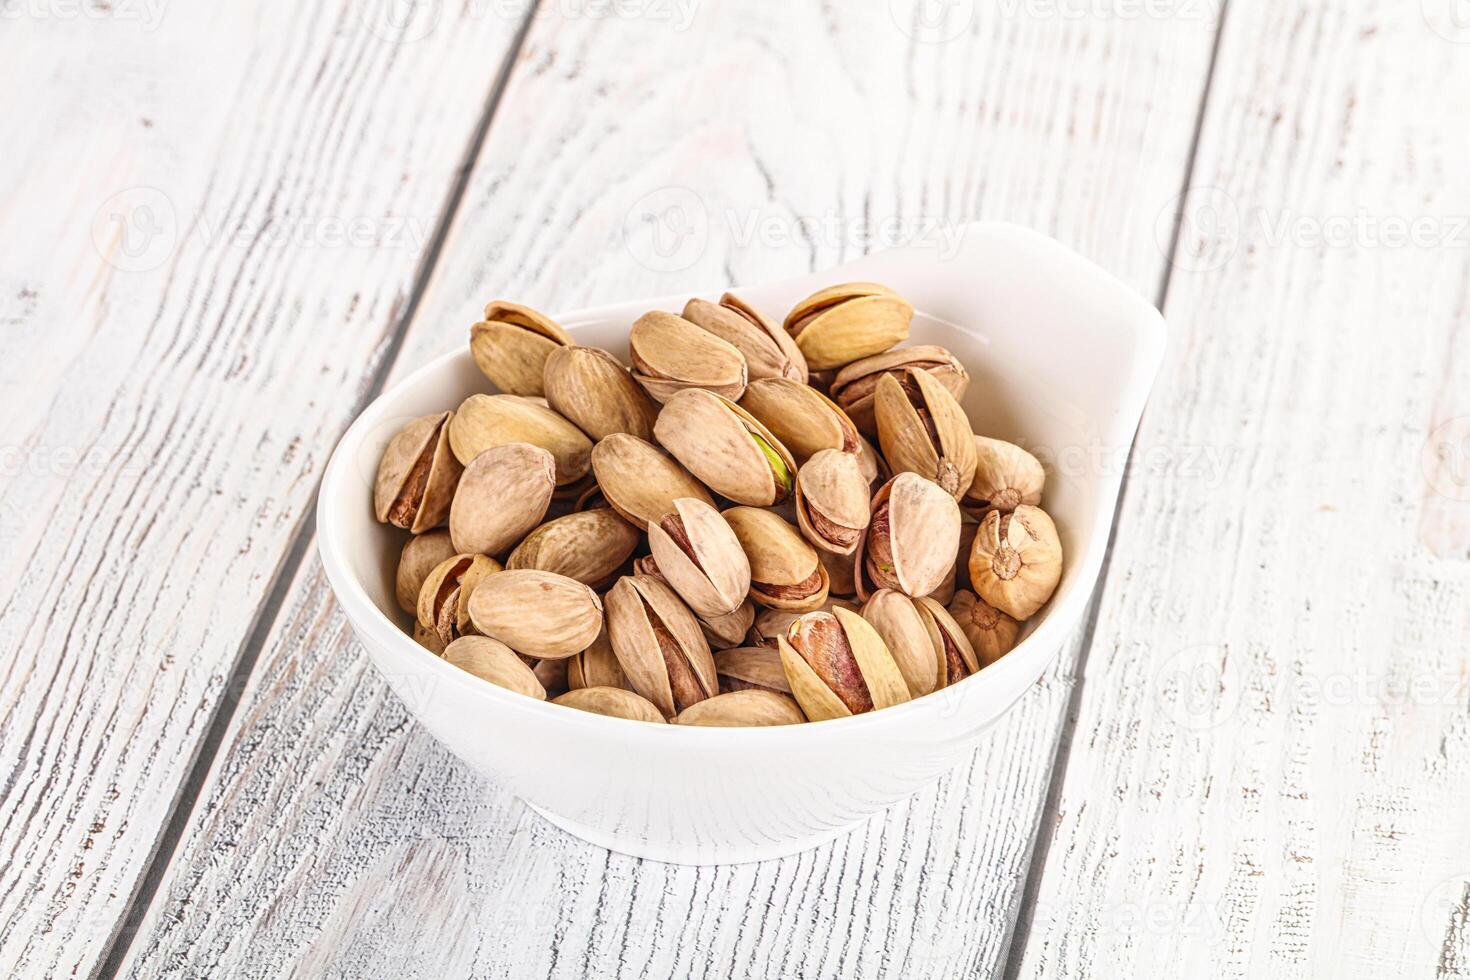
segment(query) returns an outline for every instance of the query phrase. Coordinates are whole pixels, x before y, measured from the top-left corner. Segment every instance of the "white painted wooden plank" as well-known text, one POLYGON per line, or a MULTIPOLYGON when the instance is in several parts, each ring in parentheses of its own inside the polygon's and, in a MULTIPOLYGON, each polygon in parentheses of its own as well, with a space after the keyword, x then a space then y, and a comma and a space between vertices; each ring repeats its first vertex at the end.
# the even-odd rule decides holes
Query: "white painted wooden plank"
POLYGON ((1156 468, 1130 482, 1066 768, 1019 977, 1133 976, 1400 978, 1465 975, 1466 880, 1470 880, 1470 645, 1466 645, 1470 571, 1462 534, 1470 501, 1462 431, 1466 371, 1465 290, 1470 258, 1464 161, 1470 154, 1470 49, 1437 36, 1424 17, 1449 12, 1432 4, 1250 1, 1230 5, 1179 262, 1165 308, 1177 337, 1137 451, 1156 468), (1188 470, 1207 450, 1225 463, 1216 471, 1188 470))
POLYGON ((518 26, 514 19, 468 18, 408 46, 383 38, 370 4, 292 2, 183 4, 5 4, 0 79, 5 146, 0 167, 0 419, 0 773, 0 976, 84 975, 94 968, 144 871, 255 614, 306 508, 328 450, 369 384, 481 115, 483 100, 518 26))
MULTIPOLYGON (((843 222, 896 220, 898 232, 933 234, 975 216, 1011 218, 1058 234, 1152 295, 1164 269, 1154 218, 1181 184, 1214 28, 1208 18, 1088 23, 959 6, 972 19, 950 42, 913 42, 879 4, 866 8, 703 6, 684 33, 653 20, 592 23, 543 16, 534 28, 407 346, 404 369, 459 342, 486 299, 503 295, 558 309, 720 283, 789 275, 876 248, 843 222), (642 215, 665 216, 672 205, 695 217, 686 247, 655 251, 642 215)), ((886 967, 898 976, 992 975, 1002 962, 1069 687, 1068 660, 1032 692, 969 767, 847 839, 783 862, 731 868, 681 869, 612 856, 557 832, 459 764, 412 723, 367 667, 315 568, 305 571, 254 680, 128 967, 139 977, 171 970, 270 975, 322 968, 431 976, 854 975, 886 967)), ((904 8, 898 21, 913 31, 918 8, 904 8)))

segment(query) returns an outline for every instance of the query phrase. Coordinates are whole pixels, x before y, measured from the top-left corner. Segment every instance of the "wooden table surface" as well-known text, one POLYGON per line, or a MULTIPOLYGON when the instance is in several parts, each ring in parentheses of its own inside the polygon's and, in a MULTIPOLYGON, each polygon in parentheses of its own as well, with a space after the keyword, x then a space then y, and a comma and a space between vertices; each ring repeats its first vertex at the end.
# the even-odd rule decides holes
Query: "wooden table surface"
POLYGON ((1470 28, 1450 0, 889 0, 738 4, 732 0, 214 0, 0 0, 0 420, 0 975, 508 977, 1470 977, 1470 219, 1470 28), (1128 468, 1112 549, 1087 626, 966 767, 840 841, 780 862, 698 870, 625 859, 565 836, 457 761, 405 715, 347 630, 314 555, 313 493, 337 436, 386 383, 464 338, 484 301, 505 296, 552 310, 802 273, 902 241, 930 242, 976 217, 1018 221, 1060 238, 1159 303, 1171 325, 1171 348, 1132 457, 1084 463, 1128 468))

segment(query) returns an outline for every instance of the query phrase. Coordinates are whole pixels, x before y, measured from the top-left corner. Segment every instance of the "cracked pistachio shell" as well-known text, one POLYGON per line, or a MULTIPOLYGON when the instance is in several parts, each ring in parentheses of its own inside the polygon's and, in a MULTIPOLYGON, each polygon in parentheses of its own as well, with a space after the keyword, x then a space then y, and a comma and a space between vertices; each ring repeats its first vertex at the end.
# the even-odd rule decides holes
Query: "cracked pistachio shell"
POLYGON ((789 725, 805 723, 806 719, 797 704, 790 696, 764 690, 743 690, 717 695, 692 705, 674 717, 673 724, 709 727, 755 727, 789 725))
POLYGON ((745 599, 750 587, 750 565, 739 541, 724 518, 712 505, 694 498, 675 499, 673 510, 648 526, 649 545, 660 575, 680 596, 701 620, 718 618, 736 611, 745 599))
POLYGON ((776 377, 784 377, 803 384, 807 381, 807 365, 799 349, 789 335, 739 298, 727 292, 717 304, 701 299, 690 299, 683 311, 683 318, 719 337, 739 350, 745 358, 749 380, 776 377))
POLYGON ((483 680, 523 695, 545 701, 546 691, 531 668, 505 644, 485 636, 466 636, 451 642, 444 651, 443 658, 451 664, 483 680))
POLYGON ((994 663, 1016 646, 1021 627, 1020 623, 968 590, 958 592, 947 609, 969 641, 982 667, 994 663))
POLYGON ((772 646, 757 646, 729 649, 713 654, 721 692, 755 689, 790 695, 790 688, 778 651, 772 646))
POLYGON ((903 675, 877 631, 857 614, 840 607, 833 613, 813 612, 794 621, 786 634, 778 638, 778 647, 793 695, 808 719, 815 721, 848 716, 888 707, 911 700, 903 675))
POLYGON ((610 583, 621 567, 630 559, 640 543, 639 532, 609 508, 572 513, 542 524, 523 539, 506 560, 506 569, 533 569, 565 575, 595 589, 610 583))
POLYGON ((629 350, 635 379, 656 402, 664 403, 676 393, 690 388, 708 390, 732 399, 739 399, 748 381, 746 361, 738 348, 682 317, 669 313, 656 311, 645 314, 634 323, 629 336, 629 350))
POLYGON ((958 500, 970 488, 976 465, 976 447, 970 423, 961 406, 941 383, 924 371, 909 371, 902 381, 895 375, 885 374, 879 381, 875 396, 875 413, 883 455, 895 472, 913 472, 934 481, 958 500))
POLYGON ((646 530, 650 522, 655 522, 674 509, 674 500, 681 498, 693 498, 714 505, 707 489, 676 461, 648 442, 624 433, 616 433, 599 441, 591 453, 592 466, 602 495, 609 506, 639 530, 646 530))
POLYGON ((539 659, 562 659, 588 649, 603 627, 603 608, 596 592, 576 580, 555 573, 523 569, 501 572, 488 578, 476 588, 469 601, 470 618, 479 632, 504 642, 518 653, 539 659))
POLYGON ((471 326, 470 350, 479 369, 501 392, 514 395, 540 396, 543 392, 543 370, 546 359, 558 348, 573 343, 570 337, 555 321, 528 307, 503 301, 493 301, 485 307, 484 320, 471 326))
POLYGON ((476 632, 468 614, 469 599, 485 580, 502 569, 500 563, 483 554, 458 554, 446 560, 430 572, 422 585, 416 609, 416 621, 421 627, 434 631, 442 643, 446 645, 463 635, 476 632))
POLYGON ((1036 613, 1054 593, 1062 572, 1062 549, 1056 528, 1051 518, 1040 507, 1021 505, 1011 512, 992 511, 982 521, 969 558, 969 572, 974 591, 988 603, 1015 619, 1024 621, 1036 613))
POLYGON ((587 649, 565 661, 568 688, 574 690, 591 687, 627 688, 627 681, 612 648, 605 628, 587 649))
MULTIPOLYGON (((748 633, 747 641, 749 645, 776 649, 778 637, 786 632, 794 621, 804 615, 803 611, 763 608, 758 613, 748 633)), ((840 607, 856 612, 860 610, 859 605, 847 600, 830 598, 817 611, 831 612, 840 607)))
POLYGON ((702 389, 687 389, 668 399, 655 425, 655 435, 661 445, 711 490, 741 504, 768 506, 787 500, 794 488, 796 464, 788 449, 762 424, 733 401, 702 389))
POLYGON ((411 615, 416 615, 419 595, 425 580, 434 569, 456 554, 447 529, 439 529, 411 537, 403 546, 396 574, 395 589, 397 602, 402 610, 411 615))
POLYGON ((874 411, 874 398, 877 385, 883 376, 891 373, 901 377, 907 370, 922 370, 938 380, 958 401, 962 400, 969 386, 969 375, 961 362, 947 349, 932 344, 892 350, 853 362, 838 372, 832 383, 831 396, 865 435, 876 436, 878 431, 874 411))
POLYGON ((657 707, 645 698, 631 691, 612 687, 593 686, 570 691, 555 699, 552 703, 579 710, 623 719, 660 724, 665 724, 666 720, 657 707))
POLYGON ((936 653, 942 664, 944 686, 955 684, 980 670, 982 665, 975 649, 957 621, 953 618, 943 604, 931 596, 915 599, 916 607, 924 621, 936 653))
POLYGON ((440 413, 419 418, 407 424, 388 444, 381 460, 374 485, 374 507, 377 520, 416 533, 427 531, 444 522, 463 468, 450 450, 449 430, 455 413, 440 413))
POLYGON ((814 454, 798 472, 795 503, 796 516, 803 536, 820 550, 840 555, 850 555, 856 548, 870 521, 869 482, 864 478, 858 458, 852 453, 829 449, 814 454))
POLYGON ((654 577, 640 576, 623 577, 607 594, 607 628, 612 648, 631 687, 669 717, 718 692, 718 683, 711 654, 696 617, 669 587, 654 577))
POLYGON ((576 482, 587 474, 592 443, 577 427, 536 399, 507 395, 475 394, 466 399, 449 423, 449 440, 456 456, 467 465, 482 452, 493 447, 519 442, 541 447, 551 453, 556 463, 556 485, 561 486, 576 482))
POLYGON ((838 406, 816 389, 784 378, 775 378, 752 382, 739 404, 781 441, 800 465, 822 450, 833 449, 854 453, 859 452, 860 436, 856 427, 838 406))
POLYGON ((817 372, 838 369, 854 361, 887 351, 908 337, 913 308, 894 291, 874 283, 856 282, 829 287, 814 294, 796 305, 788 315, 784 325, 805 357, 810 371, 817 372))
POLYGON ((863 607, 861 615, 880 635, 902 674, 911 696, 917 699, 945 686, 946 679, 945 664, 934 642, 934 637, 916 600, 894 590, 884 589, 873 593, 863 607))
POLYGON ((476 456, 465 469, 450 512, 449 530, 457 552, 502 556, 542 521, 550 504, 555 484, 555 464, 552 455, 544 449, 525 443, 509 443, 489 448, 476 456))
POLYGON ((988 510, 1011 511, 1023 504, 1035 506, 1041 502, 1045 481, 1045 471, 1034 455, 1010 442, 975 435, 976 465, 973 479, 966 492, 963 506, 982 517, 988 510))
POLYGON ((617 432, 627 433, 650 441, 657 407, 624 366, 611 353, 597 348, 569 346, 557 349, 547 358, 545 366, 545 392, 549 406, 577 426, 595 441, 617 432))
POLYGON ((872 521, 855 554, 854 571, 859 596, 865 599, 879 588, 893 588, 915 598, 927 595, 942 586, 956 559, 962 517, 956 501, 935 483, 907 471, 886 483, 872 499, 872 521))
POLYGON ((764 607, 808 611, 818 609, 828 598, 830 582, 814 548, 804 539, 796 528, 768 510, 745 506, 737 506, 725 511, 723 516, 735 534, 749 561, 751 573, 750 599, 764 607))

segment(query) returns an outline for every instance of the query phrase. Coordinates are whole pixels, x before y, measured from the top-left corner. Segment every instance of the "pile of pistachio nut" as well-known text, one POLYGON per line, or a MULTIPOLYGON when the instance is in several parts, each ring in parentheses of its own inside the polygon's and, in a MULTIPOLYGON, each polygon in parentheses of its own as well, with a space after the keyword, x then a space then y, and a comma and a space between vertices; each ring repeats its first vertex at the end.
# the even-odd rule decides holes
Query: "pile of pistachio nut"
POLYGON ((603 349, 580 346, 558 323, 523 305, 493 301, 470 333, 474 360, 499 393, 473 394, 454 410, 411 420, 388 444, 373 488, 376 518, 409 533, 397 568, 397 598, 420 645, 478 678, 530 697, 605 715, 648 722, 724 726, 781 725, 843 717, 899 704, 963 681, 1012 650, 1022 625, 1050 599, 1062 571, 1062 552, 1054 522, 1040 507, 1045 470, 1033 455, 1014 444, 975 434, 961 403, 970 379, 965 366, 942 346, 906 346, 914 308, 893 290, 873 283, 845 283, 822 290, 797 304, 779 327, 736 296, 690 300, 680 315, 650 311, 630 326, 628 364, 603 349))

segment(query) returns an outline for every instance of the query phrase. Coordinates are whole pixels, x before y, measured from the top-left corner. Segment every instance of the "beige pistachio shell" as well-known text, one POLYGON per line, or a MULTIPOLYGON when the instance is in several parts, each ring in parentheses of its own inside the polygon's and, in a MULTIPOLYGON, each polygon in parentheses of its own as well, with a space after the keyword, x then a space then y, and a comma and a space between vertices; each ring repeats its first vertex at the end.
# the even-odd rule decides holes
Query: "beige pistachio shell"
MULTIPOLYGON (((768 608, 762 608, 758 612, 747 636, 748 645, 776 649, 778 637, 785 634, 795 620, 807 613, 803 611, 768 608)), ((817 611, 832 612, 839 606, 858 613, 860 606, 847 600, 829 598, 817 611)))
POLYGON ((746 360, 749 381, 771 377, 785 377, 803 384, 807 378, 806 362, 795 343, 786 332, 769 321, 753 308, 731 293, 725 293, 718 304, 700 299, 690 299, 683 311, 683 318, 719 337, 739 350, 746 360))
POLYGON ((961 513, 954 499, 933 482, 910 472, 899 474, 880 489, 872 501, 872 521, 855 554, 854 570, 859 595, 865 599, 878 588, 893 588, 915 598, 929 594, 942 586, 953 565, 960 535, 961 513))
POLYGON ((976 651, 965 633, 941 602, 930 596, 915 600, 916 607, 923 618, 936 652, 944 666, 944 685, 955 684, 980 670, 982 665, 976 651))
POLYGON ((1015 647, 1021 627, 1019 622, 983 600, 970 591, 964 590, 958 592, 947 609, 969 641, 982 667, 994 663, 1015 647))
POLYGON ((975 435, 976 465, 974 476, 962 503, 967 509, 982 517, 988 510, 1011 511, 1023 504, 1035 506, 1041 502, 1045 481, 1045 471, 1035 456, 1018 446, 1002 440, 975 435))
POLYGON ((412 630, 412 637, 415 642, 437 656, 442 656, 443 652, 447 645, 434 629, 425 626, 415 621, 412 630))
POLYGON ((427 531, 444 523, 463 468, 450 450, 448 433, 455 413, 440 413, 419 418, 409 423, 390 441, 381 460, 374 487, 374 507, 377 520, 416 533, 427 531))
POLYGON ((840 607, 833 614, 815 612, 799 618, 778 641, 778 647, 793 695, 808 719, 815 721, 847 716, 889 707, 911 699, 903 676, 879 634, 858 615, 840 607))
POLYGON ((975 591, 982 599, 1017 620, 1028 620, 1047 602, 1055 590, 1062 572, 1062 549, 1056 528, 1051 518, 1041 508, 1021 504, 1012 512, 991 511, 980 525, 969 560, 970 577, 975 591))
POLYGON ((889 351, 851 363, 838 372, 832 383, 831 397, 848 415, 861 431, 872 436, 878 435, 873 404, 876 386, 884 375, 891 373, 901 376, 907 370, 920 370, 929 374, 946 387, 957 401, 961 401, 969 386, 969 375, 961 362, 948 349, 933 345, 919 345, 889 351))
POLYGON ((546 691, 531 668, 505 644, 485 636, 467 636, 454 641, 445 648, 443 656, 447 662, 485 681, 538 700, 545 700, 546 691))
POLYGON ((448 530, 440 529, 411 537, 403 546, 396 574, 396 598, 401 610, 416 617, 419 597, 424 581, 435 568, 456 554, 448 530))
POLYGON ((860 450, 858 429, 838 406, 815 388, 784 378, 772 378, 751 382, 739 404, 770 431, 788 449, 799 465, 803 465, 818 451, 833 449, 854 453, 860 450))
POLYGON ((577 426, 594 441, 621 431, 650 441, 657 407, 624 366, 609 352, 595 348, 570 346, 556 349, 546 360, 544 381, 546 396, 549 406, 577 426))
POLYGON ((913 308, 894 291, 878 284, 857 282, 825 288, 797 304, 785 320, 785 329, 793 336, 811 371, 838 369, 852 362, 890 349, 908 337, 913 308))
POLYGON ((870 486, 880 481, 885 482, 893 475, 886 463, 876 450, 866 438, 861 438, 857 454, 862 473, 870 486))
POLYGON ((651 702, 632 691, 610 687, 593 686, 572 690, 555 699, 552 703, 579 710, 623 719, 660 724, 666 723, 665 718, 651 702))
POLYGON ((798 471, 795 502, 796 515, 802 535, 820 550, 840 555, 849 555, 856 549, 870 521, 870 498, 868 481, 864 478, 857 455, 829 448, 814 455, 798 471))
POLYGON ((944 386, 925 371, 908 371, 901 382, 894 374, 885 374, 878 383, 875 396, 875 414, 883 454, 895 473, 909 471, 934 481, 958 500, 970 488, 977 463, 974 436, 964 410, 944 386))
POLYGON ((605 628, 589 648, 565 661, 568 688, 573 690, 590 687, 627 688, 627 680, 612 648, 605 628))
POLYGON ((470 345, 475 362, 485 376, 502 392, 515 395, 540 396, 543 392, 543 368, 546 360, 557 348, 573 343, 570 337, 555 321, 528 307, 503 301, 492 301, 485 309, 484 320, 472 325, 470 345))
POLYGON ((681 498, 695 498, 713 506, 713 499, 706 488, 676 461, 648 442, 624 433, 616 433, 599 441, 592 452, 592 466, 602 494, 608 504, 630 523, 642 531, 674 509, 674 500, 681 498))
POLYGON ((648 527, 649 546, 661 576, 684 600, 699 619, 713 619, 732 613, 744 602, 750 587, 750 566, 739 540, 719 512, 710 504, 694 498, 681 498, 674 501, 674 510, 648 527))
POLYGON ((655 311, 638 318, 630 331, 629 348, 634 377, 655 401, 662 403, 681 390, 692 388, 706 389, 732 399, 738 399, 744 391, 748 378, 746 362, 739 349, 712 333, 679 316, 670 313, 655 311))
POLYGON ((510 395, 475 394, 466 399, 449 423, 449 439, 455 454, 461 462, 467 465, 482 452, 492 447, 519 442, 541 447, 551 453, 556 463, 556 484, 561 486, 573 483, 583 478, 588 471, 592 443, 577 427, 536 400, 510 395))
POLYGON ((492 558, 479 554, 458 554, 446 560, 430 572, 422 585, 416 609, 416 621, 421 627, 434 631, 442 643, 447 644, 465 634, 476 632, 468 613, 469 599, 487 578, 501 571, 502 566, 492 558))
POLYGON ((564 575, 596 589, 608 584, 631 557, 641 541, 638 531, 611 509, 603 508, 569 514, 542 524, 525 537, 505 562, 508 569, 535 569, 564 575))
POLYGON ((712 647, 717 650, 728 649, 742 643, 752 625, 756 615, 754 603, 747 599, 732 612, 718 617, 701 618, 700 623, 703 633, 712 647))
POLYGON ((796 528, 768 510, 738 505, 724 512, 723 516, 735 534, 749 561, 751 574, 750 598, 761 606, 805 611, 818 609, 827 600, 830 582, 814 548, 804 539, 796 528))
POLYGON ((696 617, 666 584, 650 576, 631 576, 620 579, 606 597, 608 637, 618 661, 631 687, 656 705, 665 717, 672 717, 689 706, 718 692, 718 683, 711 654, 696 617))
POLYGON ((862 616, 880 635, 902 674, 911 696, 917 698, 942 688, 947 682, 946 666, 929 625, 916 600, 894 590, 884 589, 874 593, 863 607, 862 616))
POLYGON ((505 554, 542 521, 551 502, 555 483, 555 463, 551 453, 537 446, 517 442, 492 447, 480 453, 466 467, 450 511, 449 529, 456 551, 500 556, 505 554))
POLYGON ((595 640, 603 625, 603 606, 596 593, 583 584, 563 575, 535 570, 501 571, 485 579, 469 598, 470 619, 481 634, 501 640, 517 652, 532 657, 546 659, 566 658, 584 650, 595 640))
POLYGON ((743 690, 717 695, 688 707, 673 719, 674 724, 713 727, 755 727, 788 725, 805 723, 806 719, 794 700, 789 696, 763 690, 743 690))
POLYGON ((714 653, 714 660, 719 682, 719 690, 723 693, 740 690, 757 689, 790 695, 790 688, 778 651, 773 647, 757 646, 735 648, 714 653))
POLYGON ((665 404, 655 424, 655 435, 661 445, 711 490, 738 503, 768 507, 787 499, 793 490, 796 465, 792 455, 768 429, 732 401, 708 390, 693 388, 675 394, 665 404))

